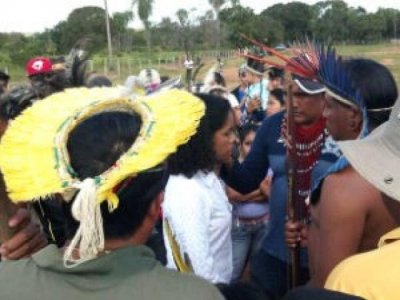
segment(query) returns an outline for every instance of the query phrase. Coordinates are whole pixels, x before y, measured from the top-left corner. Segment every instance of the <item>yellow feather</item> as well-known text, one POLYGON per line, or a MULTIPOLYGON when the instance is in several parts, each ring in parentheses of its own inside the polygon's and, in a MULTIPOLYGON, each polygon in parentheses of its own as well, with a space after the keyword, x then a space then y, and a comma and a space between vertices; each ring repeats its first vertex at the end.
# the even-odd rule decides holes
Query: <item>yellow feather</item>
POLYGON ((0 167, 5 179, 10 198, 15 202, 30 201, 71 190, 76 179, 63 172, 67 167, 65 162, 60 161, 58 153, 55 149, 65 148, 69 133, 83 120, 98 112, 106 111, 116 105, 123 105, 131 107, 141 115, 143 123, 139 136, 130 150, 117 161, 117 167, 112 168, 99 176, 100 180, 97 197, 99 202, 108 200, 110 207, 116 208, 118 204, 118 198, 112 191, 115 186, 128 177, 156 166, 162 162, 182 144, 186 142, 194 134, 205 111, 204 103, 191 94, 180 90, 172 90, 134 100, 120 98, 120 90, 116 88, 97 88, 93 89, 77 88, 58 93, 36 103, 25 111, 11 123, 0 143, 0 167))

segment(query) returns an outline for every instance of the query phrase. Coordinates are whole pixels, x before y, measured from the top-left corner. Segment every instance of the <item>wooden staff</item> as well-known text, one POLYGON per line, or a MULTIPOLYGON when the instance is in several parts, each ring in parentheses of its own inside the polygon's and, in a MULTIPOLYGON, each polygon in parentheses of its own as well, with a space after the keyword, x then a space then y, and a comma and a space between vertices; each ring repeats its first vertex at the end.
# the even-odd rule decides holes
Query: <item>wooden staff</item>
MULTIPOLYGON (((296 203, 296 193, 298 193, 296 186, 297 169, 296 166, 296 151, 295 144, 296 140, 295 131, 295 126, 293 111, 293 96, 292 91, 293 81, 289 79, 287 90, 287 126, 286 130, 287 148, 287 176, 288 180, 287 199, 287 212, 288 220, 294 222, 300 220, 299 212, 296 203)), ((288 278, 289 286, 293 288, 299 285, 300 253, 300 248, 298 243, 295 248, 290 248, 290 260, 288 278)))

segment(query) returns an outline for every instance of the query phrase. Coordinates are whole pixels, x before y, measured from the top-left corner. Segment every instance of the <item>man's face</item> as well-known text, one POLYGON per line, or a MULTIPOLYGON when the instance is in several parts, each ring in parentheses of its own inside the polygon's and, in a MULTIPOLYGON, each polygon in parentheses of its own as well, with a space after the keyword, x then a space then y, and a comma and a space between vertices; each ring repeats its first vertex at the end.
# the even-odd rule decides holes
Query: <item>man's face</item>
POLYGON ((248 72, 244 71, 246 70, 241 70, 239 73, 239 79, 241 83, 241 85, 245 85, 244 86, 248 85, 248 72))
POLYGON ((256 75, 250 72, 247 72, 246 79, 248 85, 254 84, 255 83, 259 81, 259 76, 256 75))
POLYGON ((294 83, 291 88, 292 89, 293 103, 293 112, 294 120, 297 124, 307 126, 311 125, 323 116, 322 115, 324 108, 325 104, 324 93, 313 95, 308 94, 303 91, 294 83))
POLYGON ((334 140, 339 141, 353 139, 357 137, 361 129, 361 122, 362 118, 360 112, 355 110, 355 109, 340 103, 327 94, 326 97, 326 105, 322 115, 326 118, 326 126, 329 132, 332 136, 334 140), (356 118, 352 117, 355 115, 359 116, 356 118), (353 121, 355 126, 351 126, 353 121))

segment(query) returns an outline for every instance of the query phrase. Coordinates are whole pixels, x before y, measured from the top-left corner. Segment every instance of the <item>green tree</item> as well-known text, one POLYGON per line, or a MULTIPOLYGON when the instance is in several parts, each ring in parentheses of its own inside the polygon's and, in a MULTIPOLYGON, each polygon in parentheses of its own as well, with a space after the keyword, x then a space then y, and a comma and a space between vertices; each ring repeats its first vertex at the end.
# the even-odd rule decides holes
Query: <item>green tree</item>
POLYGON ((165 50, 175 50, 179 49, 180 38, 179 33, 179 27, 178 23, 174 22, 168 17, 162 19, 160 23, 154 28, 154 32, 152 33, 153 37, 154 43, 158 43, 156 45, 165 50))
POLYGON ((265 10, 260 15, 265 16, 278 22, 283 26, 284 32, 284 39, 288 41, 292 41, 298 39, 302 39, 306 36, 311 36, 312 34, 311 21, 313 16, 313 12, 312 8, 308 5, 300 2, 291 2, 287 4, 277 4, 270 7, 265 10))
POLYGON ((114 44, 116 45, 118 50, 125 50, 129 49, 132 45, 132 32, 128 30, 128 25, 133 19, 133 11, 126 11, 124 12, 118 12, 114 13, 112 19, 113 27, 111 28, 112 34, 114 40, 114 44))
POLYGON ((231 45, 235 47, 242 47, 248 44, 240 36, 241 33, 250 36, 254 36, 254 33, 258 30, 254 26, 254 20, 256 16, 254 12, 251 8, 247 7, 239 6, 232 7, 223 9, 220 13, 220 20, 225 32, 227 33, 227 37, 231 45))
POLYGON ((348 11, 348 35, 347 39, 352 42, 361 43, 376 42, 382 39, 385 27, 385 23, 383 19, 379 15, 375 14, 368 14, 364 8, 360 7, 354 8, 350 7, 348 11))
MULTIPOLYGON (((103 8, 91 6, 79 8, 71 12, 66 21, 63 21, 57 24, 51 31, 51 38, 55 43, 59 53, 66 53, 80 38, 89 38, 91 42, 88 50, 93 51, 97 51, 103 49, 107 42, 106 37, 105 12, 103 8)), ((114 27, 112 19, 110 19, 111 27, 114 27)))
POLYGON ((399 38, 400 36, 400 11, 395 9, 388 8, 386 9, 381 8, 376 12, 376 16, 384 23, 384 28, 382 32, 383 37, 389 39, 399 38))
POLYGON ((150 16, 152 15, 153 7, 154 0, 135 0, 132 2, 133 6, 136 2, 137 3, 138 9, 138 15, 144 26, 146 34, 146 40, 148 51, 150 51, 151 47, 151 23, 149 20, 150 16))
POLYGON ((216 23, 216 30, 217 40, 217 44, 216 46, 218 51, 220 50, 221 42, 221 31, 220 16, 220 12, 222 7, 225 3, 227 1, 223 0, 209 0, 209 2, 213 9, 215 13, 216 23))
POLYGON ((315 4, 314 6, 316 18, 315 22, 313 24, 313 30, 314 34, 318 39, 328 41, 347 41, 349 34, 348 25, 349 21, 348 6, 344 1, 340 0, 332 0, 328 1, 322 1, 315 4))

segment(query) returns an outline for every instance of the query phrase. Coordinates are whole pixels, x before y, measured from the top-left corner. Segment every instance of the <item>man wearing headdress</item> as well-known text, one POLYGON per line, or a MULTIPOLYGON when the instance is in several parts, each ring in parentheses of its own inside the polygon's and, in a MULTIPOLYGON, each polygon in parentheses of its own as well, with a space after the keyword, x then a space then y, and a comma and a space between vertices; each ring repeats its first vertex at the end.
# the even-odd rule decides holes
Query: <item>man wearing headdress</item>
MULTIPOLYGON (((400 231, 397 227, 382 235, 377 245, 378 249, 349 257, 336 266, 329 276, 325 284, 325 288, 352 294, 371 300, 383 299, 388 300, 399 299, 400 287, 398 280, 400 273, 399 263, 400 253, 400 231)), ((391 213, 398 216, 398 209, 400 198, 399 171, 400 149, 399 145, 400 137, 400 102, 398 99, 389 120, 378 128, 369 136, 362 140, 339 142, 339 146, 348 160, 357 175, 370 184, 382 194, 384 204, 391 213)))
MULTIPOLYGON (((243 164, 235 163, 227 181, 229 185, 243 193, 247 193, 256 189, 264 178, 268 169, 272 168, 273 176, 271 190, 268 200, 270 205, 270 227, 260 251, 251 262, 251 270, 253 279, 267 291, 278 297, 283 296, 288 289, 287 276, 289 253, 284 236, 284 227, 287 210, 287 194, 288 190, 287 181, 287 150, 281 128, 285 126, 285 112, 281 112, 265 120, 258 131, 250 152, 243 164)), ((324 105, 324 87, 317 82, 303 77, 295 76, 290 89, 293 96, 293 115, 298 138, 294 147, 296 147, 314 155, 304 154, 308 161, 302 165, 302 175, 297 177, 305 179, 299 182, 297 193, 299 197, 298 201, 304 201, 308 194, 312 182, 324 173, 337 158, 339 154, 331 139, 327 135, 325 129, 325 122, 322 116, 324 105)), ((305 249, 301 253, 301 267, 302 282, 306 282, 308 278, 307 258, 305 249)))
POLYGON ((48 195, 62 194, 64 203, 65 224, 69 241, 62 250, 51 244, 29 258, 14 262, 1 262, 0 267, 0 298, 5 300, 54 299, 55 295, 61 299, 171 299, 223 299, 214 286, 199 278, 163 268, 156 260, 151 250, 144 246, 159 215, 164 189, 168 176, 164 160, 194 134, 205 111, 204 103, 190 93, 174 90, 150 98, 134 101, 121 97, 120 89, 102 88, 82 89, 70 89, 37 102, 21 116, 13 120, 13 126, 7 129, 0 147, 0 162, 11 200, 15 202, 34 201, 48 195), (45 122, 40 121, 48 115, 49 108, 53 112, 52 117, 45 122), (20 159, 26 152, 30 152, 31 161, 20 159), (40 144, 35 140, 40 136, 40 144))
MULTIPOLYGON (((322 287, 329 273, 335 265, 350 255, 376 248, 379 238, 385 233, 400 225, 400 205, 392 204, 389 209, 385 199, 377 189, 357 174, 351 167, 344 156, 328 172, 311 196, 311 221, 308 228, 308 245, 310 257, 311 283, 315 286, 322 287)), ((366 59, 352 59, 344 60, 335 57, 328 52, 327 61, 320 66, 323 71, 322 78, 327 90, 325 115, 327 119, 327 126, 334 139, 338 141, 352 140, 362 138, 372 130, 386 120, 392 107, 398 96, 397 87, 394 79, 389 70, 379 63, 366 59)))

